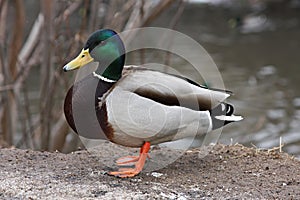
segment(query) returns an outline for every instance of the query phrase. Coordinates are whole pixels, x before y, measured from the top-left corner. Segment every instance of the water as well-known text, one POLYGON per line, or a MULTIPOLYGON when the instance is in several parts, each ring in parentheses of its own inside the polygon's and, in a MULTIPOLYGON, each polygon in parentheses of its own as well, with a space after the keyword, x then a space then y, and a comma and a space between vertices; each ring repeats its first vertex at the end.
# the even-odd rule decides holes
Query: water
MULTIPOLYGON (((236 94, 228 100, 235 104, 237 112, 245 117, 243 122, 230 125, 225 128, 219 141, 223 143, 240 143, 261 148, 270 148, 279 146, 280 136, 285 145, 283 150, 300 157, 300 94, 299 85, 300 59, 299 55, 300 49, 300 9, 289 6, 278 9, 269 9, 253 14, 226 8, 210 6, 205 4, 194 4, 186 7, 175 29, 190 36, 199 42, 211 55, 219 68, 227 89, 232 90, 236 94), (244 20, 239 26, 231 26, 238 20, 244 20)), ((152 25, 166 27, 177 9, 171 9, 152 25)))

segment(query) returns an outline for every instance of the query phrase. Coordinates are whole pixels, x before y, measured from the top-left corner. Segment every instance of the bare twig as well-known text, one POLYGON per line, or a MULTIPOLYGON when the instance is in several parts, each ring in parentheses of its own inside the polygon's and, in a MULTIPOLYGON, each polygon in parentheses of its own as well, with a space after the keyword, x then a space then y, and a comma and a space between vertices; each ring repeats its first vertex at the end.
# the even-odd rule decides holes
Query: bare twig
POLYGON ((7 9, 8 5, 7 0, 2 0, 0 6, 0 28, 1 26, 0 33, 0 44, 4 45, 5 40, 6 42, 5 37, 6 24, 7 14, 7 9))
POLYGON ((23 1, 21 0, 14 0, 16 17, 16 21, 14 24, 14 29, 11 46, 14 48, 9 48, 9 60, 10 72, 12 76, 13 79, 15 79, 17 75, 17 67, 16 65, 19 52, 20 51, 23 40, 23 33, 25 22, 25 17, 23 1))
POLYGON ((49 147, 50 131, 50 125, 51 117, 50 112, 51 110, 49 102, 52 100, 48 98, 50 84, 51 73, 52 75, 51 69, 53 65, 53 58, 52 60, 53 52, 53 47, 51 43, 53 35, 53 9, 55 1, 49 0, 45 0, 41 2, 45 22, 44 24, 42 36, 43 50, 43 62, 41 70, 41 91, 40 96, 41 102, 40 107, 41 113, 40 111, 41 134, 41 148, 47 151, 49 147))
MULTIPOLYGON (((98 0, 92 0, 90 4, 90 8, 91 12, 89 20, 88 28, 89 32, 92 32, 95 28, 98 20, 97 16, 99 8, 99 4, 102 3, 98 0)), ((103 9, 105 9, 104 7, 103 9)))
MULTIPOLYGON (((140 18, 140 21, 143 21, 145 13, 144 10, 145 1, 143 0, 141 1, 140 10, 140 16, 139 14, 140 18)), ((140 60, 141 64, 145 64, 145 49, 142 48, 140 51, 140 60)))
MULTIPOLYGON (((141 13, 139 12, 141 11, 140 7, 142 3, 141 1, 136 1, 136 3, 127 23, 126 24, 124 28, 124 30, 128 30, 140 27, 146 26, 156 18, 167 8, 173 3, 176 1, 172 0, 162 0, 160 1, 145 1, 145 3, 143 6, 143 10, 145 11, 143 15, 143 18, 140 17, 141 13)), ((124 36, 127 41, 131 41, 134 36, 132 33, 131 35, 124 36)))
POLYGON ((282 141, 282 137, 280 137, 279 147, 280 147, 279 151, 282 152, 282 148, 283 146, 282 141))
MULTIPOLYGON (((184 10, 185 4, 183 0, 180 0, 179 4, 178 2, 178 8, 173 18, 170 23, 169 27, 170 29, 174 29, 180 18, 180 17, 182 14, 184 10)), ((169 66, 170 65, 170 61, 171 55, 170 51, 168 51, 166 52, 165 61, 165 66, 169 66)), ((169 36, 171 41, 172 41, 173 37, 174 39, 174 34, 173 34, 169 36)), ((170 49, 172 44, 173 43, 169 43, 169 47, 166 48, 169 49, 170 49)), ((165 67, 164 71, 168 70, 165 67)))
POLYGON ((30 70, 33 65, 28 63, 29 56, 31 56, 31 60, 34 57, 39 56, 35 50, 37 46, 39 39, 38 35, 40 34, 44 23, 44 18, 42 14, 40 13, 34 24, 28 37, 23 47, 20 52, 19 56, 18 57, 19 62, 17 63, 18 65, 19 71, 15 79, 14 85, 14 89, 19 90, 21 86, 26 79, 29 74, 30 70))
MULTIPOLYGON (((12 112, 9 100, 11 91, 7 91, 1 96, 2 106, 3 106, 1 112, 1 129, 2 137, 10 146, 12 143, 12 129, 13 131, 12 125, 11 114, 12 112)), ((4 48, 1 47, 0 50, 0 61, 1 59, 2 72, 4 76, 3 84, 5 84, 9 85, 9 81, 11 81, 7 79, 10 78, 9 73, 8 60, 4 58, 7 58, 6 51, 5 53, 4 48)))
POLYGON ((13 90, 14 88, 14 84, 12 84, 8 85, 0 86, 0 92, 6 92, 8 90, 13 90))
POLYGON ((63 148, 65 143, 66 137, 69 132, 69 127, 65 120, 64 114, 61 114, 61 116, 54 126, 53 127, 51 131, 51 137, 52 137, 50 141, 51 141, 50 146, 50 150, 53 151, 57 150, 62 151, 63 148))
MULTIPOLYGON (((2 50, 1 55, 1 61, 6 60, 5 62, 2 62, 2 68, 4 76, 4 80, 3 84, 7 85, 11 84, 16 77, 17 73, 17 59, 22 43, 23 37, 23 33, 25 18, 24 8, 23 1, 19 0, 13 0, 14 5, 15 15, 15 22, 13 28, 13 35, 11 39, 11 43, 10 46, 14 48, 8 48, 8 56, 2 50), (8 57, 8 62, 7 59, 8 57)), ((17 121, 17 101, 19 94, 19 90, 8 90, 5 94, 5 99, 4 103, 6 104, 3 111, 3 115, 1 120, 4 134, 4 138, 8 144, 12 144, 13 140, 13 135, 16 131, 16 123, 12 123, 17 121)))
POLYGON ((25 147, 28 148, 33 148, 35 149, 37 147, 34 140, 33 139, 32 134, 34 130, 33 127, 32 118, 30 110, 30 105, 29 101, 28 92, 26 86, 23 86, 22 88, 24 101, 22 106, 24 110, 25 116, 24 114, 24 119, 21 120, 22 122, 23 135, 21 139, 17 144, 16 147, 19 147, 25 144, 25 147))
POLYGON ((24 45, 23 46, 18 56, 18 59, 21 64, 24 64, 28 59, 34 48, 38 42, 39 38, 40 37, 38 37, 41 32, 44 22, 44 17, 41 12, 35 21, 35 22, 24 45))
POLYGON ((166 9, 173 3, 176 1, 173 0, 161 0, 154 8, 150 9, 150 13, 148 15, 147 13, 147 18, 145 20, 141 25, 142 26, 146 26, 150 24, 148 23, 150 23, 156 18, 166 9))
MULTIPOLYGON (((82 0, 78 0, 74 2, 63 12, 63 15, 62 13, 63 19, 61 20, 65 20, 79 8, 82 3, 82 0)), ((60 23, 60 20, 56 20, 55 19, 55 23, 60 23)), ((59 16, 58 19, 60 19, 61 16, 59 16)))

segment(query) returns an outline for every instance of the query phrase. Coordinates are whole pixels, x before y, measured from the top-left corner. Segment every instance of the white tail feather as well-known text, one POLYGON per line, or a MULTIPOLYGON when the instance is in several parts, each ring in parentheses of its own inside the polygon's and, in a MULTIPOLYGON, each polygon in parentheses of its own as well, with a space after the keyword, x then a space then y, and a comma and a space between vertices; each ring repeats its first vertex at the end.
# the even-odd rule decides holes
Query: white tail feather
POLYGON ((241 116, 237 116, 233 115, 229 116, 222 115, 218 116, 215 116, 216 119, 224 121, 240 121, 244 118, 241 116))

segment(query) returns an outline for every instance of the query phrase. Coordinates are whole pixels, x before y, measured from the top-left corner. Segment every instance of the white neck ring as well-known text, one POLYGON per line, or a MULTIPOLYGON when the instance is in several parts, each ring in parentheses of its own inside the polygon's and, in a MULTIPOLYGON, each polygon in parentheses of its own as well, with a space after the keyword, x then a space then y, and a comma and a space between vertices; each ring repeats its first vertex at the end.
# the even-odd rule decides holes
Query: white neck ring
POLYGON ((113 80, 107 78, 100 75, 95 72, 93 72, 93 76, 103 81, 111 83, 113 83, 117 81, 113 80))

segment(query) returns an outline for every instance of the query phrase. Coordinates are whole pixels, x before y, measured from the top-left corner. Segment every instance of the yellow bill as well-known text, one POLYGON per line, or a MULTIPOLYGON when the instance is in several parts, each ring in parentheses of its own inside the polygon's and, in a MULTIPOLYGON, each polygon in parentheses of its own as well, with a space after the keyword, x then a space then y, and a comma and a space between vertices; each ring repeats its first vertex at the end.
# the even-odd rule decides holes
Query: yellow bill
POLYGON ((81 53, 74 59, 65 65, 63 68, 64 71, 68 71, 77 69, 93 61, 94 59, 90 56, 89 49, 82 49, 81 53))

